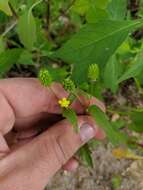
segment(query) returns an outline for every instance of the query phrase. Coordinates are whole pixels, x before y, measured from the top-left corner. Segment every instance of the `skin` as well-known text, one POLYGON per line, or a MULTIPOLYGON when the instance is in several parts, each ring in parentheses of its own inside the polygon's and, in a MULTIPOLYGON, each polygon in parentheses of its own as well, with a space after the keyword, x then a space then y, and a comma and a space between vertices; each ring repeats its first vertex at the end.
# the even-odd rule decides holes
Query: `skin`
MULTIPOLYGON (((69 171, 74 171, 78 166, 78 162, 73 156, 76 152, 85 142, 81 141, 80 135, 74 132, 71 125, 67 120, 62 118, 61 115, 62 111, 58 103, 58 100, 69 95, 68 94, 59 83, 55 83, 49 88, 42 87, 38 80, 33 78, 29 79, 25 78, 17 78, 0 80, 0 186, 2 190, 43 190, 50 179, 62 168, 69 171)), ((86 123, 96 129, 94 137, 97 139, 103 139, 105 136, 104 132, 98 127, 91 117, 83 114, 87 106, 91 104, 96 104, 103 110, 105 110, 104 105, 96 99, 86 100, 82 97, 80 103, 77 99, 71 106, 78 113, 78 123, 79 127, 86 123)))

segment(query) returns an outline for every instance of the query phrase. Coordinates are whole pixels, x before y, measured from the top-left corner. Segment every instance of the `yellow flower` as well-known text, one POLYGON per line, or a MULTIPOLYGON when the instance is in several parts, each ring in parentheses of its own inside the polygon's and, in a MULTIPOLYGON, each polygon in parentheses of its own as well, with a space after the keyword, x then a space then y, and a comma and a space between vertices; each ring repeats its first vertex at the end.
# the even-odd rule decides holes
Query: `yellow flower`
POLYGON ((70 104, 70 101, 66 98, 61 98, 63 99, 59 100, 59 102, 58 102, 62 108, 68 108, 70 104))
POLYGON ((122 158, 126 159, 141 160, 143 160, 143 157, 141 156, 139 156, 132 152, 131 150, 127 149, 120 148, 116 148, 112 150, 112 153, 115 158, 120 159, 124 159, 122 158))

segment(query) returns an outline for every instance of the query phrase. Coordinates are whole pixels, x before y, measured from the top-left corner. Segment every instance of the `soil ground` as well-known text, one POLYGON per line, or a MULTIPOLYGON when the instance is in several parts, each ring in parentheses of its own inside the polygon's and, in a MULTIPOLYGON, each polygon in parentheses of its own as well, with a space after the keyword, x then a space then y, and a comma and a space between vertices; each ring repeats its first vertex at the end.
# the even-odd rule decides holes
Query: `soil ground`
MULTIPOLYGON (((95 148, 97 149, 93 152, 94 168, 92 169, 86 168, 81 165, 75 173, 71 173, 59 172, 52 180, 48 186, 46 190, 143 190, 143 161, 138 161, 124 160, 118 160, 111 154, 112 148, 110 144, 105 145, 100 145, 95 148), (112 181, 113 177, 119 175, 121 178, 121 184, 119 188, 113 188, 112 181)), ((115 110, 122 109, 128 107, 143 107, 143 95, 139 94, 133 81, 131 79, 122 85, 121 89, 116 96, 112 95, 109 91, 105 93, 105 103, 107 107, 111 105, 115 110)))
POLYGON ((118 160, 114 158, 111 152, 111 148, 110 145, 106 146, 107 147, 99 145, 93 153, 94 163, 94 168, 92 169, 86 168, 82 166, 81 165, 75 173, 71 173, 59 172, 53 179, 48 186, 46 190, 114 190, 113 186, 112 185, 112 178, 116 175, 120 175, 122 179, 120 188, 117 189, 120 190, 143 190, 143 181, 142 183, 143 175, 143 162, 134 161, 134 162, 127 160, 118 160))

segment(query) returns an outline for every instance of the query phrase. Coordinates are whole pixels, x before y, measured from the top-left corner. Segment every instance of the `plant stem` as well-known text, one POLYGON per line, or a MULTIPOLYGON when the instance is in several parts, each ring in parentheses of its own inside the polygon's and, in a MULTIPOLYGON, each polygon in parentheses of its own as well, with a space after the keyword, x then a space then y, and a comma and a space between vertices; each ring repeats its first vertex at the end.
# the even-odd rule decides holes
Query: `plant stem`
POLYGON ((16 12, 10 2, 8 3, 12 13, 15 18, 18 19, 18 16, 16 12))
MULTIPOLYGON (((66 9, 61 12, 65 14, 64 15, 68 12, 71 7, 72 7, 76 0, 72 0, 70 4, 68 5, 66 9)), ((53 23, 54 22, 59 19, 59 18, 61 15, 62 14, 59 15, 53 19, 53 23)))
POLYGON ((47 5, 46 18, 46 26, 47 38, 51 41, 50 31, 51 19, 51 0, 48 0, 46 1, 47 5))
POLYGON ((17 19, 16 21, 11 24, 13 25, 11 25, 5 30, 1 36, 4 37, 17 25, 17 19))

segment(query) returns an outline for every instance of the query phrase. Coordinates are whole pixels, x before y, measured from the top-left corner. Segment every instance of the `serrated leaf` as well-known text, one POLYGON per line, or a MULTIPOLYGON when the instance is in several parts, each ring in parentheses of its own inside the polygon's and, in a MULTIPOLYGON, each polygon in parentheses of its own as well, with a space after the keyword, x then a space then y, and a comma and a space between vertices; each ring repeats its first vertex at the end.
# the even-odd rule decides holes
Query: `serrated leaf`
POLYGON ((93 169, 93 163, 91 155, 91 152, 87 144, 85 145, 84 146, 80 148, 79 153, 81 159, 83 163, 84 164, 89 167, 92 167, 93 169))
POLYGON ((36 37, 36 25, 35 18, 34 18, 31 10, 26 10, 24 14, 21 16, 20 17, 18 24, 18 32, 21 43, 29 50, 32 50, 37 38, 36 37))
POLYGON ((7 50, 0 54, 0 76, 2 76, 8 71, 9 71, 12 66, 17 63, 18 60, 22 51, 22 49, 20 49, 14 48, 16 49, 11 49, 7 50))
POLYGON ((89 64, 96 63, 100 66, 100 68, 104 66, 107 62, 108 60, 116 50, 124 41, 132 29, 141 24, 141 21, 119 21, 103 20, 101 21, 96 23, 84 25, 82 29, 76 34, 70 40, 64 44, 62 48, 57 51, 55 56, 61 59, 70 63, 74 63, 73 78, 74 79, 76 83, 81 83, 86 81, 87 80, 87 76, 86 75, 89 64))
POLYGON ((70 108, 66 109, 64 109, 63 112, 63 117, 64 117, 72 124, 75 131, 75 132, 79 132, 78 123, 76 112, 72 109, 70 108))
POLYGON ((9 16, 12 16, 12 13, 8 3, 10 1, 8 0, 0 0, 0 10, 2 11, 9 16))
POLYGON ((118 131, 114 128, 113 127, 109 121, 108 117, 107 116, 104 112, 102 112, 100 108, 99 108, 95 105, 93 105, 89 107, 88 112, 92 115, 99 127, 101 127, 105 132, 108 138, 113 145, 117 145, 126 143, 126 139, 127 140, 125 136, 123 136, 125 135, 119 132, 121 131, 118 131))
POLYGON ((118 79, 118 83, 120 83, 130 78, 133 78, 137 76, 141 73, 143 72, 143 57, 141 53, 140 55, 138 55, 134 63, 132 63, 130 67, 129 66, 129 70, 128 68, 127 71, 118 79))

